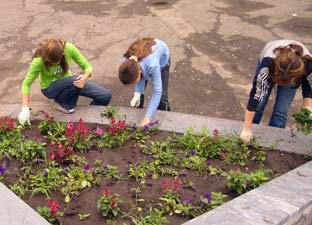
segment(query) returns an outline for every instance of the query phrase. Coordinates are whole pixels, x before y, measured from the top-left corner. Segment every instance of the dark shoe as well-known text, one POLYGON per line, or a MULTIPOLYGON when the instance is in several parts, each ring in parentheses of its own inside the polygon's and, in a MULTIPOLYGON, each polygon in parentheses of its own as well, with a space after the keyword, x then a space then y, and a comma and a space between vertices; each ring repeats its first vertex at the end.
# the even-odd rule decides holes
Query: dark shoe
POLYGON ((166 102, 161 100, 158 106, 157 110, 170 111, 170 109, 169 102, 166 102))
POLYGON ((143 108, 144 104, 144 96, 145 98, 144 94, 141 94, 140 99, 140 103, 138 107, 139 108, 143 108))
POLYGON ((53 107, 57 110, 66 114, 71 114, 75 112, 75 111, 74 107, 73 109, 68 109, 70 110, 63 108, 65 107, 62 107, 59 103, 55 102, 54 103, 53 107))

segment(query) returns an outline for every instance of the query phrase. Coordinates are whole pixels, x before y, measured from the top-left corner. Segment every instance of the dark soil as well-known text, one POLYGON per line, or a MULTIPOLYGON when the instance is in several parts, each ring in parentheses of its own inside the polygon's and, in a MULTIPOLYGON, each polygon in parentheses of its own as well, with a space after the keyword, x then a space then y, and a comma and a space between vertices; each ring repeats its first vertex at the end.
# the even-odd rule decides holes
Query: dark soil
MULTIPOLYGON (((98 160, 118 167, 122 175, 126 179, 116 180, 110 180, 102 179, 100 185, 90 188, 66 204, 60 190, 55 192, 52 197, 59 202, 65 215, 63 219, 63 224, 68 225, 73 224, 77 225, 82 224, 94 225, 105 224, 130 224, 130 218, 120 216, 111 223, 102 217, 100 213, 97 209, 96 203, 102 195, 105 188, 108 186, 111 191, 120 195, 123 202, 120 207, 123 212, 134 213, 139 214, 130 207, 135 203, 136 197, 134 193, 129 190, 138 185, 134 178, 128 178, 128 163, 134 164, 140 161, 144 156, 141 152, 136 141, 132 140, 121 147, 110 149, 105 148, 100 149, 95 146, 84 155, 92 168, 94 160, 98 160), (90 217, 80 222, 78 215, 83 213, 91 213, 90 217)), ((225 181, 225 177, 207 174, 203 175, 199 175, 191 171, 187 171, 187 175, 179 177, 180 179, 186 181, 194 183, 194 188, 187 187, 182 189, 181 194, 182 196, 191 198, 194 194, 203 195, 208 192, 221 192, 228 195, 227 202, 238 195, 228 190, 225 181)), ((266 152, 266 159, 264 167, 273 170, 272 178, 276 177, 291 170, 308 161, 308 157, 300 155, 271 150, 266 152)), ((174 180, 174 176, 165 175, 167 176, 159 176, 159 179, 153 181, 153 185, 149 186, 141 193, 140 197, 146 200, 138 205, 144 210, 148 210, 150 205, 156 205, 161 194, 161 190, 160 185, 162 180, 166 179, 171 182, 174 180)), ((37 194, 30 198, 31 193, 27 193, 23 198, 25 202, 35 209, 39 206, 47 206, 47 200, 45 195, 37 194)), ((20 167, 19 163, 11 161, 9 169, 10 176, 3 181, 7 186, 17 181, 18 177, 16 168, 20 167)), ((25 131, 24 133, 27 137, 38 140, 43 137, 34 122, 32 128, 25 131)), ((166 215, 171 224, 181 224, 189 220, 190 218, 177 215, 170 216, 166 215)), ((226 170, 233 169, 237 167, 227 165, 219 159, 214 159, 210 161, 212 166, 226 170)), ((149 141, 164 140, 174 134, 167 132, 160 132, 150 137, 149 141)), ((249 160, 247 166, 241 169, 244 170, 253 171, 259 168, 259 165, 253 161, 249 160)), ((87 124, 90 129, 94 130, 96 126, 95 124, 87 124)), ((153 180, 150 176, 148 179, 153 180)), ((254 154, 254 149, 251 153, 254 154)))

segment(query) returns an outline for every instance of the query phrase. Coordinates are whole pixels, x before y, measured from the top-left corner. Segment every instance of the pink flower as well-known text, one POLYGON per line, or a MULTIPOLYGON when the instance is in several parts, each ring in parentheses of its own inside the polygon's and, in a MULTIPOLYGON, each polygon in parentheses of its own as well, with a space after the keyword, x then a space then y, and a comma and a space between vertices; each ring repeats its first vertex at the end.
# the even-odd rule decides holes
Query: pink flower
POLYGON ((99 126, 98 128, 97 126, 96 133, 101 136, 103 133, 103 128, 102 130, 99 126))

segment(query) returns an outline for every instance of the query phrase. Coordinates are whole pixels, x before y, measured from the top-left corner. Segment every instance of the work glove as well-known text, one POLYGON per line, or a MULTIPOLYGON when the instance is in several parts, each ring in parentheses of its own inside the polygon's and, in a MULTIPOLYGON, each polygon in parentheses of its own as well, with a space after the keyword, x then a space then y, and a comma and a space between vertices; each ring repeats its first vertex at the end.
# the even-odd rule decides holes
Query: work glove
POLYGON ((22 110, 19 114, 18 116, 18 120, 21 125, 23 125, 27 122, 30 126, 30 111, 29 107, 24 106, 23 105, 22 110))
POLYGON ((134 95, 130 103, 131 107, 138 108, 140 104, 140 100, 141 94, 138 92, 134 92, 134 95))
POLYGON ((252 141, 253 137, 251 130, 252 129, 249 129, 243 128, 241 132, 239 137, 242 142, 246 144, 248 144, 252 141))

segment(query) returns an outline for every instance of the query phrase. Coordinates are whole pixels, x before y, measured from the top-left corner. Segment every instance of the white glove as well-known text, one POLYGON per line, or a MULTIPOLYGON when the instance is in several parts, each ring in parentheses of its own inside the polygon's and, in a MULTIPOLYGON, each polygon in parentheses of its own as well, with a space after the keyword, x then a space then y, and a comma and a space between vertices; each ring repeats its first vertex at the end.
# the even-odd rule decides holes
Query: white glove
POLYGON ((242 142, 246 144, 248 144, 252 141, 253 137, 251 130, 252 129, 247 129, 243 128, 241 132, 239 137, 242 142))
POLYGON ((139 92, 134 92, 134 95, 130 103, 131 107, 135 107, 135 108, 139 107, 140 103, 140 99, 141 95, 139 92))
POLYGON ((30 112, 29 107, 23 106, 22 109, 23 110, 19 113, 18 118, 19 123, 22 125, 26 122, 30 125, 30 112))

